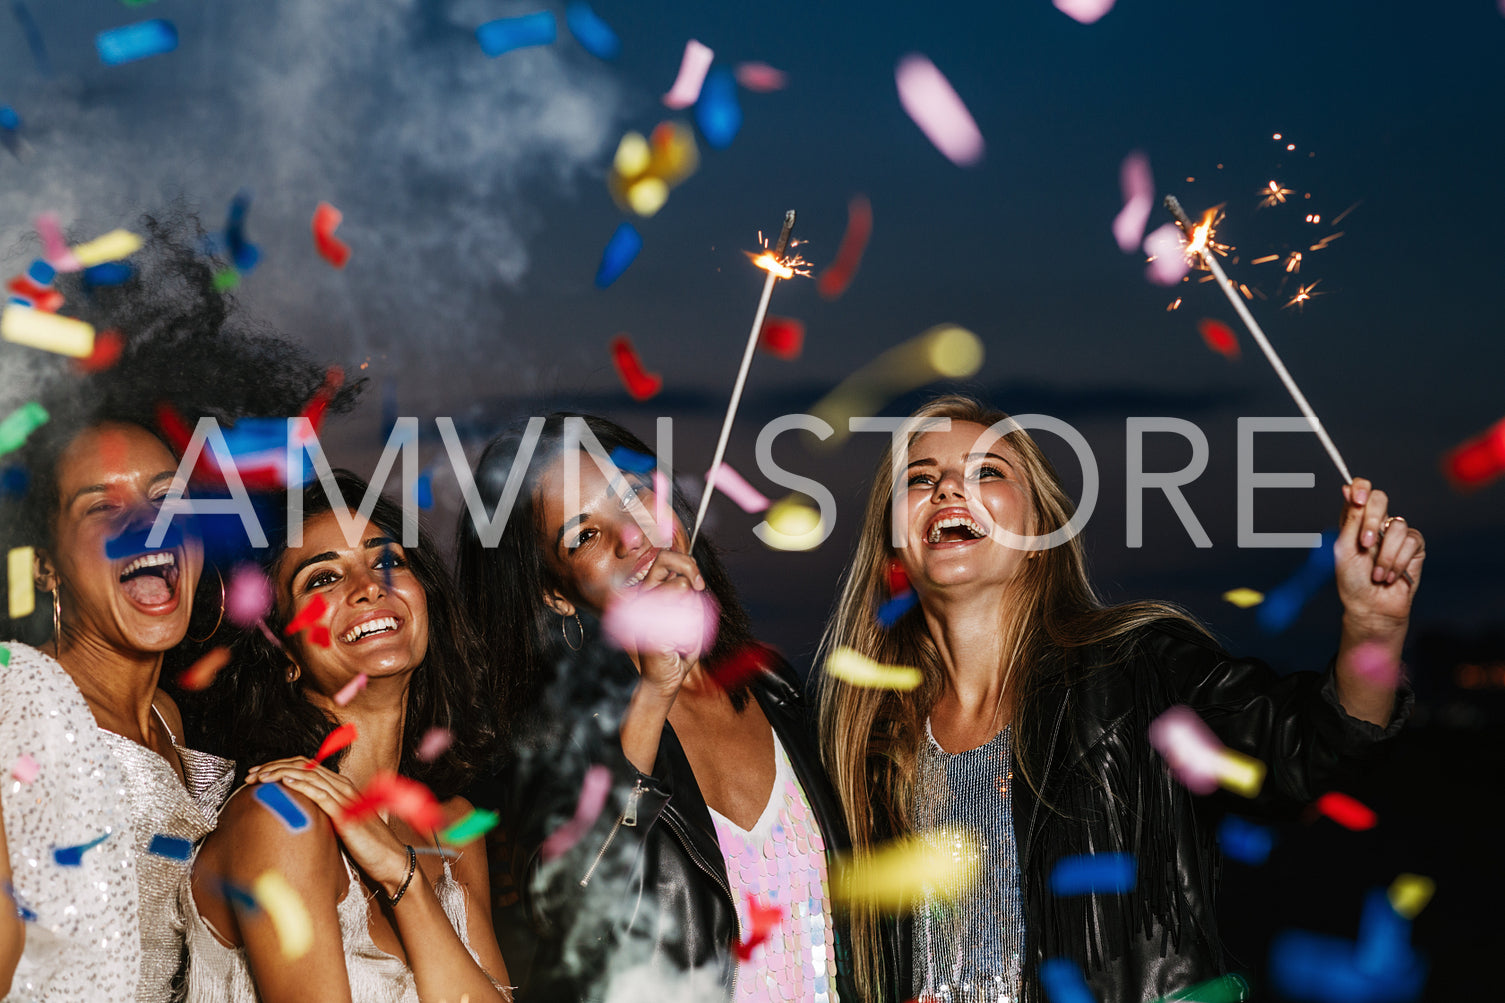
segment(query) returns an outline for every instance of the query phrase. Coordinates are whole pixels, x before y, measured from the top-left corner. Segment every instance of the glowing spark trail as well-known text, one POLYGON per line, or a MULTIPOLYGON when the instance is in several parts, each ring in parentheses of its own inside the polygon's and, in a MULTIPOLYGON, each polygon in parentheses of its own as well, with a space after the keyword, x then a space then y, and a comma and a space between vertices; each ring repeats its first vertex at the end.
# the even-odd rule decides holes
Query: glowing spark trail
POLYGON ((1280 186, 1277 181, 1271 180, 1265 188, 1261 189, 1259 193, 1262 197, 1261 207, 1272 207, 1278 204, 1282 204, 1286 201, 1286 197, 1292 194, 1294 190, 1280 186))

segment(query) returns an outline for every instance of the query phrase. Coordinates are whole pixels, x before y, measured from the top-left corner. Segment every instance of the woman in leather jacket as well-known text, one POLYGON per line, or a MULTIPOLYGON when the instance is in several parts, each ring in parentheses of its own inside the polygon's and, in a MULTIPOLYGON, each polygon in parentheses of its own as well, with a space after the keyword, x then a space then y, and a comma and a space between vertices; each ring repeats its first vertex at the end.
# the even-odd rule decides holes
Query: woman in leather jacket
POLYGON ((690 513, 679 498, 670 510, 653 491, 653 452, 628 430, 598 417, 557 414, 491 442, 478 464, 472 512, 511 505, 504 528, 489 540, 484 521, 462 516, 457 549, 462 589, 494 655, 512 757, 499 773, 497 796, 514 855, 513 872, 539 943, 519 999, 857 1000, 845 977, 845 932, 830 903, 828 867, 847 842, 840 809, 820 764, 813 726, 793 671, 777 654, 755 642, 726 572, 703 536, 691 552, 684 526, 690 513), (678 609, 715 625, 714 634, 652 630, 678 609), (650 627, 626 630, 618 624, 635 608, 650 627))
POLYGON ((1041 964, 1059 958, 1079 967, 1097 1000, 1152 1001, 1222 976, 1221 999, 1244 998, 1245 984, 1227 973, 1215 922, 1215 810, 1275 811, 1315 800, 1405 720, 1412 696, 1395 678, 1423 556, 1422 535, 1386 513, 1386 496, 1358 478, 1348 488, 1334 559, 1344 614, 1338 655, 1326 672, 1278 677, 1266 664, 1229 657, 1188 615, 1160 602, 1104 606, 1086 578, 1083 548, 1069 526, 1072 504, 1036 443, 1004 414, 965 397, 941 397, 918 410, 878 469, 853 565, 822 643, 824 657, 843 646, 882 663, 918 666, 923 682, 909 691, 862 688, 823 673, 820 714, 822 752, 859 854, 897 837, 959 825, 973 838, 979 864, 972 888, 950 904, 928 895, 920 907, 896 921, 861 903, 851 909, 856 980, 863 999, 1042 1001, 1041 964), (1266 763, 1268 773, 1252 803, 1228 796, 1198 797, 1179 782, 1148 740, 1150 724, 1177 704, 1191 707, 1226 747, 1266 763), (1074 894, 1052 886, 1051 873, 1063 857, 1105 853, 1132 854, 1133 874, 1115 891, 1074 894), (912 585, 918 602, 886 630, 876 620, 896 565, 912 585))

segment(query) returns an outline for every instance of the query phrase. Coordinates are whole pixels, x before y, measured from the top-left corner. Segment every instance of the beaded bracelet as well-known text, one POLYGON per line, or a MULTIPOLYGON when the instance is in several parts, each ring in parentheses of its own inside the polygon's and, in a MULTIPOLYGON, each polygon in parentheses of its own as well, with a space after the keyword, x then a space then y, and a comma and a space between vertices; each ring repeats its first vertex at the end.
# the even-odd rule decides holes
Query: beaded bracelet
POLYGON ((388 907, 395 907, 404 895, 412 881, 417 868, 417 855, 413 845, 406 845, 409 863, 406 877, 396 894, 387 898, 388 907))

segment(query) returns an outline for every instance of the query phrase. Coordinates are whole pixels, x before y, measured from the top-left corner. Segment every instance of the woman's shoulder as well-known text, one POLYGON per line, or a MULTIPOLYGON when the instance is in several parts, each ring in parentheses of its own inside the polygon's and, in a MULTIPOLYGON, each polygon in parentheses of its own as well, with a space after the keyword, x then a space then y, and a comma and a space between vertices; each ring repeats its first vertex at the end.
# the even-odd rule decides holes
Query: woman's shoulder
POLYGON ((220 811, 215 831, 207 838, 203 852, 225 868, 253 878, 268 869, 275 868, 296 885, 295 874, 315 874, 338 862, 340 851, 338 838, 328 817, 311 799, 280 784, 245 784, 232 793, 220 811))

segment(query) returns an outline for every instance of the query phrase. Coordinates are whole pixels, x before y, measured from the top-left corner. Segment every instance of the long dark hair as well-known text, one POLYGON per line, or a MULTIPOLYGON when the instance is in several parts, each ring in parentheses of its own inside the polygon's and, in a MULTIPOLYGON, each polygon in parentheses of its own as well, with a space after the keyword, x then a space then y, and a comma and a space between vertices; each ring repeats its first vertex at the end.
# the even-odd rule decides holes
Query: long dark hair
MULTIPOLYGON (((537 492, 537 478, 565 449, 565 420, 580 419, 606 452, 622 448, 646 457, 656 457, 652 449, 628 429, 605 418, 570 412, 555 412, 545 417, 527 473, 496 547, 486 547, 468 510, 460 514, 456 544, 458 575, 465 601, 491 659, 502 706, 512 709, 514 725, 534 724, 555 666, 570 662, 559 618, 542 600, 547 591, 564 589, 538 542, 546 527, 537 492)), ((702 533, 691 553, 709 590, 721 607, 717 636, 704 662, 711 671, 753 641, 751 624, 715 547, 702 533)), ((477 463, 474 478, 478 494, 488 514, 495 511, 528 433, 526 426, 521 424, 491 440, 477 463)), ((683 492, 674 493, 674 510, 683 525, 690 525, 694 515, 683 492)), ((735 706, 740 710, 748 697, 744 686, 730 692, 735 706)))
MULTIPOLYGON (((398 773, 427 785, 441 799, 455 795, 466 786, 490 754, 497 722, 484 708, 495 705, 478 639, 446 567, 420 528, 418 546, 404 550, 410 567, 427 598, 429 633, 426 658, 410 677, 398 773), (426 762, 417 755, 424 736, 433 728, 448 730, 452 742, 440 756, 426 762)), ((234 644, 232 661, 218 676, 210 692, 215 715, 205 723, 220 727, 218 752, 235 760, 241 777, 248 767, 283 757, 312 755, 337 722, 305 698, 298 684, 287 681, 287 655, 255 628, 243 632, 234 644)), ((369 520, 396 540, 402 536, 403 514, 400 507, 383 496, 377 499, 369 520)), ((302 490, 304 519, 334 510, 335 503, 317 480, 302 490)), ((336 470, 334 479, 345 502, 357 504, 366 496, 367 482, 347 471, 336 470)), ((272 580, 286 551, 287 532, 283 525, 260 563, 272 580)), ((281 636, 290 611, 274 608, 265 621, 274 636, 281 636)), ((327 759, 325 764, 338 771, 340 755, 327 759)))

